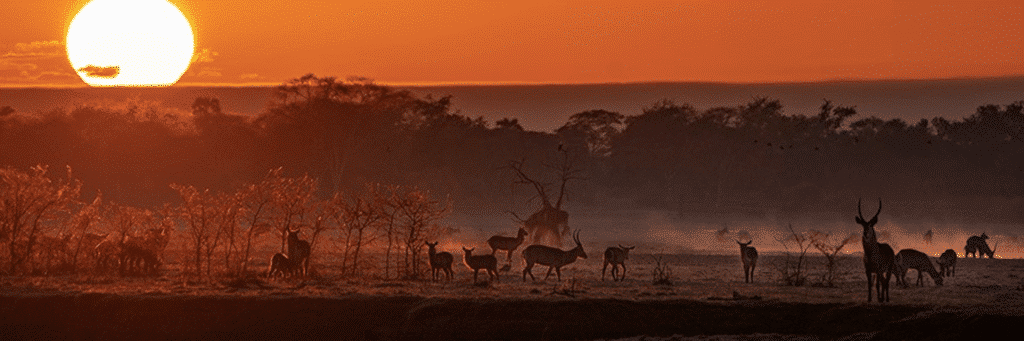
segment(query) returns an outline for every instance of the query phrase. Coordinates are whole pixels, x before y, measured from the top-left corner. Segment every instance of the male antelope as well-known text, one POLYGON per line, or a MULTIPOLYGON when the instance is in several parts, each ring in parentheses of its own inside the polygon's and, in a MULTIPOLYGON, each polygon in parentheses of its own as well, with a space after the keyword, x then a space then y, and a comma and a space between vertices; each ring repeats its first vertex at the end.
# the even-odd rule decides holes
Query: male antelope
POLYGON ((610 263, 612 266, 611 274, 613 281, 618 280, 623 280, 625 275, 625 271, 624 261, 628 259, 628 252, 636 247, 635 246, 627 247, 620 245, 616 247, 608 247, 604 253, 604 264, 602 270, 602 276, 601 280, 603 281, 606 269, 610 263), (616 273, 618 265, 622 267, 622 272, 619 278, 616 280, 616 273))
POLYGON ((432 280, 437 280, 439 270, 443 271, 442 275, 446 275, 447 280, 451 280, 453 273, 452 269, 453 257, 449 252, 436 252, 436 246, 438 242, 431 243, 425 242, 428 247, 429 260, 432 270, 432 280))
POLYGON ((275 253, 272 257, 267 274, 267 276, 272 278, 279 274, 283 277, 289 277, 294 273, 295 269, 293 262, 285 255, 281 253, 275 253))
POLYGON ((939 265, 939 271, 941 275, 946 276, 955 276, 955 267, 958 257, 957 253, 952 249, 947 249, 943 254, 942 253, 937 261, 939 265))
POLYGON ((868 283, 868 302, 872 301, 871 294, 872 284, 876 287, 878 302, 889 302, 889 283, 892 274, 895 255, 892 248, 887 244, 877 242, 876 232, 874 228, 881 210, 881 200, 879 200, 879 206, 878 210, 873 218, 869 220, 865 220, 861 211, 861 199, 858 202, 858 216, 855 217, 855 221, 863 227, 862 243, 864 256, 863 257, 868 283))
POLYGON ((489 274, 489 279, 499 280, 497 270, 497 260, 495 256, 491 255, 472 255, 472 251, 475 249, 467 249, 463 246, 464 254, 464 263, 472 270, 474 275, 473 282, 475 285, 477 282, 477 277, 479 269, 484 269, 489 274))
POLYGON ((526 275, 529 274, 532 280, 536 280, 531 271, 534 263, 549 266, 548 272, 544 279, 545 281, 554 269, 558 276, 560 282, 560 268, 568 264, 572 263, 578 258, 586 259, 587 256, 578 237, 579 230, 573 236, 576 247, 568 251, 564 251, 559 249, 542 245, 531 245, 524 249, 523 254, 526 265, 523 271, 523 280, 526 281, 526 275))
POLYGON ((914 269, 918 271, 917 286, 923 286, 923 273, 927 272, 933 279, 934 283, 938 286, 943 285, 943 279, 940 273, 933 266, 929 257, 925 254, 919 251, 912 249, 902 249, 894 258, 896 279, 898 283, 907 286, 905 276, 909 269, 914 269))
POLYGON ((754 275, 758 257, 757 251, 755 247, 750 247, 752 240, 746 243, 742 243, 736 240, 740 247, 740 254, 745 276, 745 283, 753 283, 754 279, 754 275))
POLYGON ((994 257, 994 250, 989 248, 986 240, 989 238, 984 232, 981 236, 971 236, 967 241, 965 248, 965 259, 969 256, 973 256, 977 258, 982 258, 986 255, 988 255, 990 259, 994 257))
POLYGON ((511 263, 511 256, 515 249, 521 245, 528 234, 524 228, 519 227, 516 238, 500 236, 493 236, 486 241, 492 250, 492 255, 494 255, 497 250, 506 250, 508 262, 511 263))
POLYGON ((299 230, 293 230, 289 229, 287 232, 288 258, 293 264, 295 271, 305 276, 309 265, 310 249, 310 244, 306 241, 298 238, 299 230))

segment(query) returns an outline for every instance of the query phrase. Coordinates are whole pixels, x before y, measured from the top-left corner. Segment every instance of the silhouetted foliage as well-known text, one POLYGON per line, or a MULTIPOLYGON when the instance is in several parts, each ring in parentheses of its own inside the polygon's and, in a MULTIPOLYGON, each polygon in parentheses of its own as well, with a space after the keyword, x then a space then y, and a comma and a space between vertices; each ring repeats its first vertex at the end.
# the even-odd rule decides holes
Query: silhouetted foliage
MULTIPOLYGON (((509 175, 499 170, 513 160, 547 161, 559 148, 573 154, 576 166, 586 171, 588 182, 573 187, 573 201, 585 205, 614 205, 675 210, 688 216, 714 218, 733 216, 787 220, 797 215, 825 215, 862 190, 920 207, 914 214, 928 217, 956 206, 969 213, 961 218, 1006 222, 1024 221, 1020 212, 994 211, 985 201, 1024 197, 1024 174, 1018 165, 1024 154, 1024 102, 982 106, 963 119, 937 118, 915 122, 857 116, 857 108, 824 100, 817 113, 787 113, 779 100, 755 97, 747 103, 703 109, 667 100, 656 102, 631 117, 600 109, 578 112, 554 132, 525 131, 517 118, 509 117, 490 124, 474 114, 454 110, 451 97, 418 97, 405 90, 377 84, 365 78, 320 77, 310 74, 286 82, 274 90, 276 96, 263 113, 250 117, 222 111, 218 98, 195 97, 190 113, 135 99, 119 103, 95 104, 31 113, 3 109, 0 119, 0 144, 10 147, 0 157, 0 165, 25 168, 38 164, 71 165, 89 193, 101 189, 107 199, 141 207, 153 207, 179 198, 166 184, 177 183, 227 193, 262 180, 267 170, 286 166, 289 172, 318 179, 314 196, 323 201, 338 193, 360 192, 367 182, 415 187, 455 198, 455 210, 461 201, 503 212, 525 192, 508 193, 509 175), (915 201, 941 204, 915 205, 915 201)), ((231 247, 244 254, 244 246, 231 247)))

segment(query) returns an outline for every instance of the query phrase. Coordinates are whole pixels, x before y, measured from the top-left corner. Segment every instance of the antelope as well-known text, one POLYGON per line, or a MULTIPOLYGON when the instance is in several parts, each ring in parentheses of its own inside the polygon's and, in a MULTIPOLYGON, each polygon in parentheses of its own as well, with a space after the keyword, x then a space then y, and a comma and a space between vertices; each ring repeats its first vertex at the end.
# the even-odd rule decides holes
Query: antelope
POLYGON ((447 280, 451 280, 453 273, 452 269, 453 257, 449 252, 436 252, 436 246, 438 242, 431 243, 426 242, 424 243, 428 246, 429 260, 432 270, 432 281, 437 280, 439 270, 443 271, 442 275, 446 275, 447 280))
POLYGON ((618 280, 623 280, 625 275, 625 271, 624 261, 628 259, 628 252, 636 247, 635 246, 627 247, 620 245, 617 247, 608 247, 604 253, 604 264, 602 270, 602 276, 601 280, 603 281, 606 268, 610 263, 612 266, 611 274, 613 281, 616 280, 616 274, 617 266, 622 266, 622 272, 618 280))
POLYGON ((526 282, 526 275, 529 274, 531 279, 535 280, 531 270, 535 263, 543 265, 550 266, 544 280, 546 280, 554 269, 560 282, 560 267, 573 263, 578 258, 586 259, 587 256, 578 237, 579 229, 573 236, 576 247, 568 251, 564 251, 559 249, 543 245, 534 245, 528 246, 522 253, 527 265, 523 271, 523 281, 526 282))
POLYGON ((958 256, 953 249, 948 249, 942 253, 937 261, 939 265, 939 271, 941 275, 946 276, 955 276, 955 267, 957 260, 958 256))
POLYGON ((865 267, 865 271, 868 281, 868 302, 871 302, 872 298, 871 293, 872 285, 876 286, 877 298, 880 303, 889 301, 889 282, 891 278, 895 256, 893 250, 888 244, 882 243, 878 243, 876 233, 874 227, 878 221, 878 216, 881 210, 881 200, 879 200, 879 206, 878 210, 873 218, 869 220, 865 220, 861 211, 861 200, 858 200, 858 216, 855 217, 855 221, 863 227, 862 243, 864 256, 863 259, 865 267))
POLYGON ((929 257, 925 254, 919 251, 912 249, 904 249, 894 256, 896 279, 897 283, 907 286, 905 276, 909 269, 914 269, 918 271, 917 286, 923 286, 923 273, 927 272, 932 278, 937 287, 943 285, 943 277, 933 266, 929 257))
POLYGON ((470 249, 463 248, 465 254, 464 261, 466 266, 473 270, 474 277, 472 283, 477 284, 477 277, 479 269, 484 269, 489 274, 489 279, 499 280, 497 269, 497 260, 495 256, 491 255, 472 255, 472 251, 476 248, 470 249))
MULTIPOLYGON (((983 244, 986 250, 987 248, 987 243, 986 241, 989 237, 984 233, 980 236, 973 236, 969 237, 965 246, 965 259, 969 256, 973 256, 977 258, 978 256, 977 252, 982 249, 983 244)), ((984 255, 984 251, 981 254, 982 258, 984 255)))
POLYGON ((267 277, 273 277, 279 273, 282 277, 287 277, 291 275, 295 272, 295 268, 293 263, 287 256, 282 253, 275 253, 272 257, 267 273, 267 277))
POLYGON ((294 271, 299 273, 305 277, 309 264, 310 250, 310 245, 307 241, 299 239, 298 235, 300 231, 288 229, 287 231, 288 259, 292 261, 294 267, 295 267, 294 271))
POLYGON ((488 245, 491 247, 493 256, 497 250, 507 250, 507 259, 510 264, 511 262, 511 256, 515 249, 517 249, 523 242, 528 234, 524 228, 519 227, 516 238, 500 236, 493 236, 487 240, 488 245))
POLYGON ((754 279, 753 279, 757 262, 758 255, 756 248, 748 246, 752 243, 752 240, 746 243, 742 243, 736 240, 740 247, 740 255, 744 270, 745 279, 745 283, 753 283, 754 279))
POLYGON ((120 259, 120 266, 119 271, 122 276, 126 273, 148 275, 156 275, 162 262, 153 250, 140 247, 130 244, 126 244, 121 248, 120 259))

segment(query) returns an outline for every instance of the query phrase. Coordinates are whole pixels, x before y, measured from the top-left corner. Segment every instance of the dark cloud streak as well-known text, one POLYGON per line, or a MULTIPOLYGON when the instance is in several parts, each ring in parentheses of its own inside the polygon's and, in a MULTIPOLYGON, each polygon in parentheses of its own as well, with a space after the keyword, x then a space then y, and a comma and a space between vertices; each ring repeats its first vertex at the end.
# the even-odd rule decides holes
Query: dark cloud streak
POLYGON ((79 69, 75 70, 79 72, 84 72, 87 76, 91 77, 110 78, 114 78, 119 74, 120 70, 118 66, 101 67, 92 65, 88 65, 79 69))

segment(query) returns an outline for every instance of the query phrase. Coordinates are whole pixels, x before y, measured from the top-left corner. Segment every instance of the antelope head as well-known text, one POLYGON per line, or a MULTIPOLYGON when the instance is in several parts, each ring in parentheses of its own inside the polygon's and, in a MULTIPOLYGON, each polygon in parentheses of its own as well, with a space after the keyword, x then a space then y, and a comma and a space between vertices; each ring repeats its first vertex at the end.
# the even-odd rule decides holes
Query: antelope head
POLYGON ((583 247, 579 239, 579 234, 580 230, 577 230, 575 234, 574 232, 573 238, 574 242, 575 242, 576 246, 572 251, 577 253, 578 257, 585 259, 587 259, 587 255, 583 248, 583 247))

